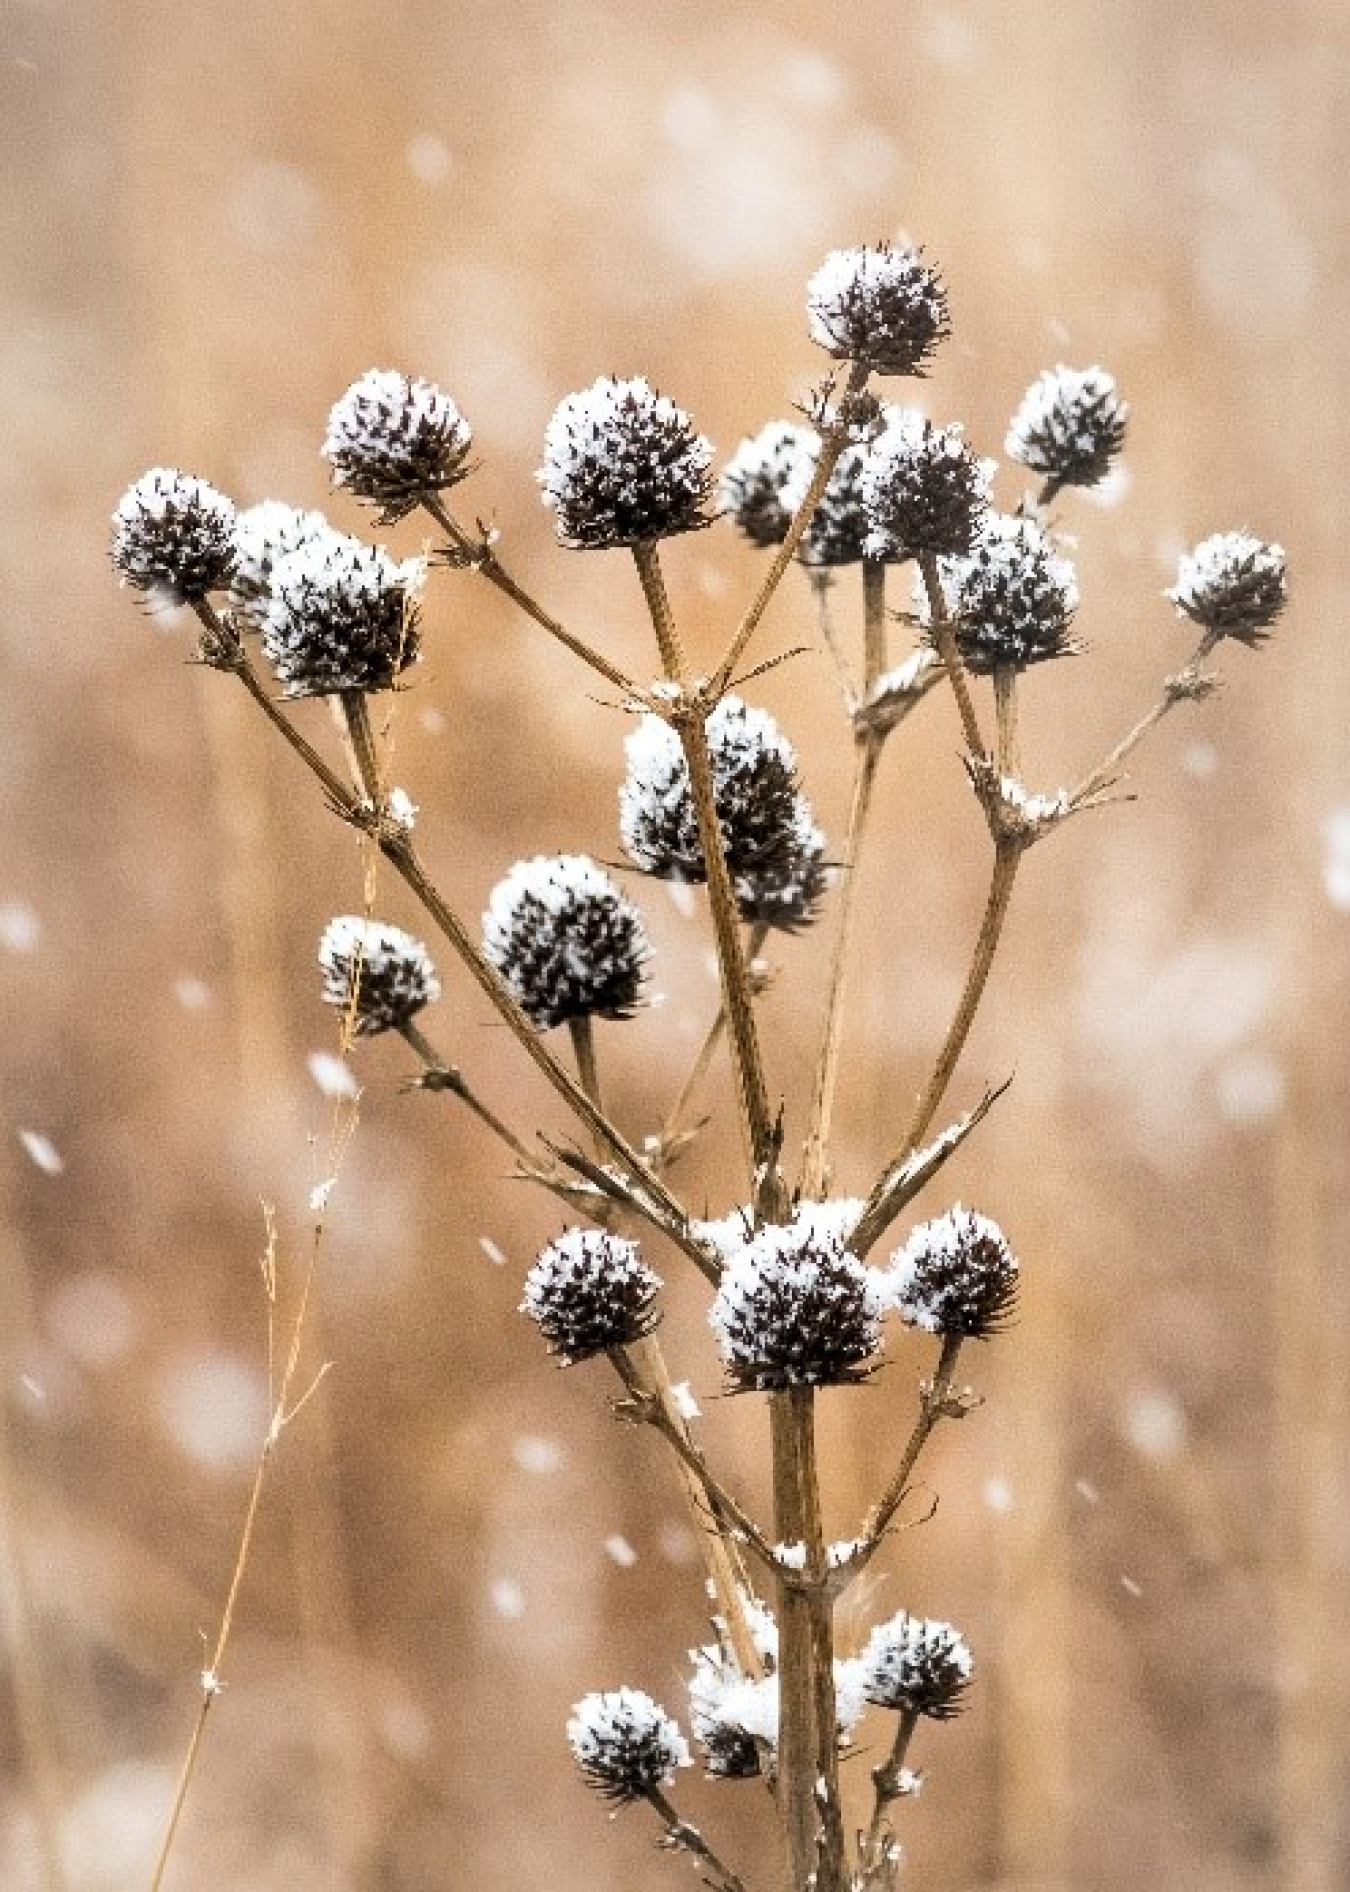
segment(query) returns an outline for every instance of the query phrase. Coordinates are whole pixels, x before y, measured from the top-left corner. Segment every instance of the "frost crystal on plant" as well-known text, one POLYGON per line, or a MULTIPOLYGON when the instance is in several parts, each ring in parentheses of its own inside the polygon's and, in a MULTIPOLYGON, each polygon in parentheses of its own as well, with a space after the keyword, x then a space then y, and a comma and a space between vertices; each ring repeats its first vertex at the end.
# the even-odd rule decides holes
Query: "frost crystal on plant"
POLYGON ((987 506, 991 464, 977 458, 964 443, 960 426, 937 428, 922 416, 909 410, 896 410, 867 454, 861 477, 861 496, 867 523, 866 552, 872 558, 898 560, 927 554, 960 555, 968 553, 987 506))
POLYGON ((576 549, 604 549, 631 546, 698 529, 710 523, 709 505, 714 489, 711 443, 695 431, 687 414, 643 379, 600 378, 589 389, 567 396, 558 406, 546 429, 543 464, 537 475, 545 504, 554 511, 559 540, 576 549))
POLYGON ((575 1705, 566 1732, 576 1763, 588 1783, 618 1805, 632 1802, 669 1783, 678 1768, 690 1765, 688 1746, 675 1721, 645 1692, 626 1687, 610 1692, 589 1694, 575 1705))
POLYGON ((880 1345, 881 1296, 875 1275, 846 1250, 834 1216, 818 1214, 815 1204, 803 1206, 789 1226, 763 1226, 739 1249, 725 1271, 709 1316, 732 1386, 739 1390, 781 1390, 787 1387, 846 1383, 862 1376, 867 1361, 880 1345))
POLYGON ((627 1345, 653 1331, 658 1319, 654 1304, 662 1281, 642 1260, 637 1244, 600 1230, 572 1228, 546 1246, 526 1276, 520 1310, 533 1319, 562 1365, 577 1364, 611 1348, 627 1345))
POLYGON ((745 439, 722 471, 718 488, 721 506, 751 543, 765 548, 783 543, 796 508, 787 496, 805 461, 813 465, 819 446, 818 436, 803 426, 779 421, 768 423, 755 437, 745 439))
POLYGON ((331 920, 323 933, 318 950, 325 1002, 351 1014, 357 1035, 369 1035, 400 1027, 440 996, 440 984, 424 944, 398 927, 360 916, 342 915, 331 920))
POLYGON ((303 510, 271 498, 238 513, 236 532, 236 560, 230 584, 230 602, 241 612, 249 628, 259 629, 271 594, 273 569, 282 557, 335 531, 320 511, 303 510))
POLYGON ((874 1628, 860 1660, 864 1695, 875 1705, 901 1713, 915 1713, 938 1720, 949 1719, 959 1712, 971 1676, 972 1660, 968 1646, 951 1624, 919 1618, 903 1612, 874 1628))
POLYGON ((945 1215, 918 1226, 893 1257, 890 1271, 881 1277, 885 1297, 907 1322, 943 1337, 986 1338, 1005 1325, 1014 1308, 1018 1285, 1018 1264, 1001 1229, 991 1219, 957 1206, 945 1215))
POLYGON ((379 692, 392 688, 400 672, 417 659, 420 648, 416 599, 425 571, 420 560, 397 563, 384 550, 335 531, 312 537, 274 562, 271 575, 271 593, 262 622, 262 646, 289 698, 351 691, 379 692))
POLYGON ((1097 365, 1079 371, 1062 365, 1043 371, 1026 393, 1009 427, 1004 448, 1011 458, 1046 477, 1056 486, 1095 486, 1104 478, 1123 443, 1130 409, 1120 397, 1113 377, 1097 365))
POLYGON ((322 454, 331 464, 334 483, 379 506, 381 523, 391 523, 405 516, 423 499, 463 479, 473 433, 452 399, 430 381, 408 378, 397 371, 372 369, 355 382, 331 408, 322 454))
MULTIPOLYGON (((1017 669, 1073 653, 1077 647, 1068 634, 1079 599, 1073 565, 1054 552, 1050 539, 1032 519, 990 512, 966 556, 941 562, 941 587, 954 622, 957 644, 965 667, 980 675, 1002 667, 1017 669)), ((916 599, 926 619, 928 601, 921 586, 916 586, 916 599)))
POLYGON ((112 516, 111 560, 124 582, 155 600, 175 605, 194 602, 229 583, 236 556, 236 509, 231 501, 202 479, 159 466, 148 471, 124 492, 112 516))
POLYGON ((807 310, 811 337, 835 357, 852 360, 884 374, 920 375, 935 346, 949 333, 946 294, 937 272, 925 263, 919 250, 883 245, 831 252, 808 284, 807 310))
POLYGON ((492 892, 483 920, 485 957, 499 970, 530 1019, 543 1030, 592 1014, 618 1020, 630 1016, 638 1004, 650 951, 639 911, 588 856, 539 856, 516 864, 492 892))
POLYGON ((1249 533, 1240 531, 1213 534, 1180 559, 1175 587, 1166 593, 1179 612, 1198 623, 1213 640, 1226 635, 1255 648, 1264 640, 1287 602, 1286 554, 1280 545, 1266 542, 1249 533))

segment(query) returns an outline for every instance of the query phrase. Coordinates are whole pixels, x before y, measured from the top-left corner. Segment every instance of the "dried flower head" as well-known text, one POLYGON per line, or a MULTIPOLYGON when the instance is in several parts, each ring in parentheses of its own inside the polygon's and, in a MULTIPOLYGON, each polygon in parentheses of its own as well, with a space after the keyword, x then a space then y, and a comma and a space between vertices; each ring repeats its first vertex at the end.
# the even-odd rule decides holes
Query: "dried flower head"
POLYGON ((317 955, 323 976, 323 1000, 351 1016, 357 1035, 371 1035, 405 1025, 416 1013, 440 997, 440 984, 425 945, 398 927, 360 916, 344 915, 331 919, 321 938, 317 955))
POLYGON ((566 1731, 575 1760, 588 1784, 619 1805, 636 1801, 669 1782, 676 1769, 691 1764, 687 1744, 675 1721, 646 1693, 626 1687, 610 1692, 589 1694, 575 1705, 566 1731))
POLYGON ((1062 365, 1043 371, 1025 394, 1006 435, 1005 449, 1011 458, 1041 474, 1057 488, 1068 485, 1095 486, 1104 478, 1123 445, 1130 408, 1120 397, 1113 377, 1097 365, 1079 371, 1062 365))
POLYGON ((1166 593, 1179 611, 1202 627, 1211 643, 1226 635, 1255 648, 1264 641, 1287 602, 1286 555, 1282 546, 1264 541, 1249 533, 1240 531, 1213 534, 1180 559, 1175 587, 1166 593))
POLYGON ((840 1384, 859 1379, 880 1343, 881 1296, 875 1276, 845 1248, 837 1218, 806 1203, 788 1226, 763 1226, 738 1251, 726 1269, 709 1316, 732 1386, 738 1390, 774 1391, 793 1386, 840 1384))
MULTIPOLYGON (((942 562, 942 589, 954 621, 961 659, 970 670, 981 675, 1002 667, 1017 669, 1072 653, 1078 648, 1068 634, 1079 599, 1073 566, 1055 552, 1046 534, 1032 519, 989 512, 967 556, 942 562)), ((915 587, 921 615, 927 612, 927 599, 921 587, 915 587)))
POLYGON ((654 1331, 658 1318, 654 1303, 662 1281, 642 1260, 636 1243, 597 1229, 571 1228, 544 1248, 526 1276, 520 1310, 532 1318, 562 1365, 575 1365, 609 1349, 628 1345, 654 1331))
MULTIPOLYGON (((803 836, 803 804, 797 782, 795 753, 768 713, 728 694, 705 723, 716 806, 732 878, 758 880, 800 861, 803 836)), ((703 882, 706 871, 687 766, 678 736, 662 718, 645 714, 625 743, 627 771, 620 792, 620 835, 625 852, 636 865, 659 878, 687 882, 703 882)))
POLYGON ((543 1030, 567 1021, 595 1015, 616 1019, 629 1017, 638 1004, 650 950, 639 912, 597 865, 586 856, 540 856, 517 863, 493 891, 483 921, 485 955, 503 976, 527 1015, 543 1030))
POLYGON ((271 571, 271 593, 262 624, 262 646, 289 698, 353 691, 379 692, 392 688, 400 672, 417 659, 420 644, 416 600, 425 570, 420 561, 395 562, 383 549, 332 531, 315 536, 277 559, 271 571))
POLYGON ((238 513, 236 528, 236 558, 229 589, 231 604, 239 611, 247 629, 260 629, 271 594, 273 569, 283 557, 335 531, 319 511, 298 509, 282 501, 268 499, 238 513))
POLYGON ((946 1338, 986 1339, 1006 1324, 1014 1309, 1018 1286, 1018 1264, 1001 1229, 991 1219, 957 1206, 945 1215, 918 1226, 893 1257, 889 1272, 882 1277, 885 1297, 906 1322, 946 1338))
POLYGON ((473 433, 452 399, 434 384, 393 371, 372 369, 355 382, 331 408, 322 454, 331 463, 334 485, 347 487, 354 495, 379 506, 381 523, 397 522, 426 498, 463 479, 473 433))
POLYGON ((644 380, 601 378, 586 390, 567 396, 557 407, 546 429, 543 464, 538 474, 545 504, 555 511, 559 541, 577 549, 604 549, 631 546, 699 529, 712 521, 708 508, 714 490, 711 443, 695 431, 688 415, 644 380))
POLYGON ((925 554, 955 556, 969 552, 988 503, 991 464, 977 458, 964 443, 959 425, 939 428, 912 410, 897 409, 868 452, 861 478, 861 497, 867 520, 866 553, 870 558, 900 560, 925 554))
POLYGON ((159 466, 148 471, 124 492, 112 516, 111 561, 125 583, 149 595, 153 601, 176 605, 195 602, 227 584, 234 569, 236 513, 233 503, 202 479, 159 466))
POLYGON ((754 1778, 762 1772, 761 1748, 772 1747, 777 1737, 778 1706, 776 1678, 748 1679, 718 1645, 713 1644, 691 1651, 692 1671, 689 1682, 690 1722, 703 1753, 705 1772, 712 1778, 754 1778))
POLYGON ((799 790, 788 845, 781 855, 759 867, 732 876, 739 917, 750 926, 791 933, 803 931, 817 920, 830 881, 830 869, 825 860, 825 837, 815 822, 808 799, 799 790))
POLYGON ((902 1612, 874 1628, 862 1656, 865 1697, 878 1706, 900 1713, 917 1714, 938 1720, 950 1719, 958 1713, 971 1676, 972 1660, 968 1646, 956 1630, 945 1622, 923 1619, 902 1612))
POLYGON ((937 272, 925 263, 919 250, 882 245, 832 252, 809 282, 807 305, 811 337, 835 357, 851 360, 883 374, 920 375, 935 346, 949 333, 946 294, 937 272))
POLYGON ((820 441, 811 429, 778 420, 767 424, 755 437, 745 439, 724 468, 717 487, 722 509, 754 545, 765 548, 780 545, 786 536, 796 507, 787 500, 788 489, 796 485, 802 463, 814 464, 820 441))

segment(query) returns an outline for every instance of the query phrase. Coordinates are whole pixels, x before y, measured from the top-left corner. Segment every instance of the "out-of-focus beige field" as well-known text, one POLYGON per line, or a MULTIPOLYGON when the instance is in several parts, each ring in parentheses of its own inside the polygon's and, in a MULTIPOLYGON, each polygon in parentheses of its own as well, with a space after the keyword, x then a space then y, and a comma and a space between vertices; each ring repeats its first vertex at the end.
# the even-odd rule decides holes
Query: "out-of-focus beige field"
MULTIPOLYGON (((248 503, 277 494, 373 533, 317 457, 329 403, 369 365, 437 378, 472 419, 481 466, 466 494, 540 593, 639 675, 654 667, 630 561, 558 551, 532 476, 554 402, 602 373, 644 373, 687 406, 724 455, 821 376, 803 319, 804 282, 830 247, 908 232, 945 271, 955 323, 923 398, 993 455, 1026 383, 1055 360, 1109 366, 1134 407, 1125 481, 1104 505, 1066 494, 1057 515, 1078 541, 1085 656, 1032 674, 1024 694, 1028 773, 1052 788, 1097 762, 1191 649, 1162 592, 1184 545, 1244 525, 1287 546, 1295 601, 1267 651, 1222 650, 1223 694, 1167 720, 1130 774, 1137 800, 1080 819, 1032 853, 951 1110, 1013 1073, 1013 1089, 918 1210, 969 1201, 1005 1224, 1026 1270, 1020 1322, 964 1369, 988 1404, 940 1435, 924 1470, 939 1511, 891 1548, 865 1602, 953 1618, 977 1655, 969 1713, 916 1744, 927 1785, 901 1812, 914 1892, 1333 1892, 1350 1884, 1350 1305, 1346 1284, 1350 766, 1346 556, 1350 23, 1339 0, 1083 0, 627 5, 11 0, 0 11, 0 635, 0 960, 4 971, 0 1441, 0 1883, 7 1892, 116 1892, 148 1885, 267 1419, 261 1200, 277 1204, 285 1282, 297 1281, 335 1109, 318 1080, 338 1046, 313 963, 322 924, 363 900, 356 846, 226 679, 189 667, 186 622, 146 618, 106 564, 108 512, 146 465, 183 465, 248 503)), ((599 1367, 556 1373, 516 1308, 524 1269, 559 1219, 451 1099, 404 1093, 411 1054, 386 1040, 356 1051, 362 1117, 334 1194, 308 1348, 333 1368, 279 1451, 169 1886, 225 1892, 615 1892, 694 1883, 641 1809, 613 1822, 574 1777, 562 1725, 581 1692, 632 1681, 683 1712, 682 1659, 705 1627, 695 1548, 658 1441, 612 1423, 599 1367)), ((396 712, 396 775, 419 804, 423 852, 467 916, 520 854, 582 849, 612 861, 624 721, 562 652, 465 574, 431 581, 425 659, 396 712)), ((895 1147, 952 1005, 983 900, 989 844, 961 774, 951 702, 935 695, 888 751, 865 884, 837 1180, 856 1191, 895 1147)), ((715 1004, 701 915, 640 883, 664 1003, 600 1034, 609 1097, 633 1133, 655 1126, 715 1004)), ((833 674, 794 572, 755 650, 811 649, 755 687, 789 732, 828 834, 843 832, 850 756, 833 674)), ((829 1528, 845 1536, 895 1458, 926 1351, 901 1339, 874 1384, 824 1400, 829 1528)), ((762 1502, 760 1402, 724 1400, 696 1284, 670 1255, 667 1342, 733 1483, 762 1502)), ((513 1044, 451 963, 428 1032, 522 1128, 563 1125, 513 1044)), ((775 951, 783 972, 762 1013, 791 1146, 799 1139, 830 925, 775 951)), ((711 661, 762 567, 724 526, 673 545, 666 564, 691 651, 711 661)), ((758 1888, 771 1884, 762 1790, 685 1777, 679 1796, 758 1888)), ((739 1145, 720 1067, 703 1154, 678 1175, 701 1211, 737 1201, 739 1145)), ((875 1741, 844 1768, 862 1818, 875 1741)), ((381 882, 380 910, 420 931, 408 898, 381 882)), ((835 594, 854 628, 856 573, 835 594)), ((417 551, 416 520, 384 536, 417 551)))

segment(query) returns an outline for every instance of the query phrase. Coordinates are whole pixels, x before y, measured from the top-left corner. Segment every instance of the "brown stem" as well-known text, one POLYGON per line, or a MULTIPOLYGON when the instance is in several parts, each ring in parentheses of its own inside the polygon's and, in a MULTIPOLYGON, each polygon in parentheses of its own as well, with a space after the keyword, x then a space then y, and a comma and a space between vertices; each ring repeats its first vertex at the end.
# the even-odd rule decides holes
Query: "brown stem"
POLYGON ((862 1850, 863 1886, 886 1883, 881 1877, 887 1864, 883 1838, 887 1809, 900 1796, 900 1785, 908 1750, 919 1721, 918 1710, 908 1710, 901 1714, 888 1759, 872 1770, 875 1793, 874 1809, 862 1850))
POLYGON ((381 809, 385 803, 377 748, 365 693, 358 690, 341 692, 340 702, 359 778, 359 785, 374 809, 381 809))
POLYGON ((955 629, 947 609, 936 555, 924 554, 918 561, 928 600, 933 639, 950 681, 957 704, 966 746, 973 757, 980 758, 986 754, 964 668, 957 645, 955 629))
POLYGON ((933 1381, 921 1388, 919 1414, 896 1470, 880 1498, 869 1513, 860 1536, 860 1545, 846 1565, 845 1580, 850 1583, 858 1576, 875 1555, 908 1491, 909 1483, 926 1442, 944 1414, 962 1342, 961 1335, 944 1337, 933 1381))
POLYGON ((659 1788, 648 1789, 646 1797, 666 1826, 665 1843, 672 1848, 688 1852, 703 1871, 705 1883, 718 1892, 744 1892, 743 1882, 721 1861, 698 1829, 682 1820, 671 1803, 659 1788))
POLYGON ((993 678, 996 716, 998 767, 1000 777, 1018 778, 1020 771, 1016 682, 1017 674, 1014 668, 1004 665, 995 666, 993 678))
POLYGON ((420 502, 446 534, 455 552, 467 568, 475 570, 561 644, 615 686, 626 697, 636 693, 636 686, 623 672, 600 652, 569 631, 522 588, 503 566, 489 545, 474 540, 454 519, 438 494, 425 494, 420 502))
POLYGON ((525 1170, 538 1180, 546 1180, 538 1167, 537 1159, 524 1142, 473 1090, 458 1069, 442 1059, 413 1020, 404 1020, 398 1027, 399 1032, 423 1063, 426 1074, 436 1080, 431 1087, 449 1092, 461 1100, 470 1110, 513 1154, 525 1170))
POLYGON ((1213 640, 1208 634, 1200 643, 1185 669, 1165 687, 1161 697, 1114 747, 1099 765, 1071 792, 1070 805, 1075 808, 1083 806, 1109 786, 1121 765, 1171 709, 1183 701, 1198 700, 1214 685, 1214 679, 1202 676, 1199 667, 1212 648, 1213 640), (1189 682, 1190 688, 1180 687, 1189 682))
MULTIPOLYGON (((593 1022, 589 1014, 569 1019, 568 1024, 581 1087, 598 1112, 603 1114, 604 1107, 600 1088, 593 1022)), ((602 1161, 606 1153, 605 1146, 597 1137, 596 1144, 597 1158, 602 1161)))

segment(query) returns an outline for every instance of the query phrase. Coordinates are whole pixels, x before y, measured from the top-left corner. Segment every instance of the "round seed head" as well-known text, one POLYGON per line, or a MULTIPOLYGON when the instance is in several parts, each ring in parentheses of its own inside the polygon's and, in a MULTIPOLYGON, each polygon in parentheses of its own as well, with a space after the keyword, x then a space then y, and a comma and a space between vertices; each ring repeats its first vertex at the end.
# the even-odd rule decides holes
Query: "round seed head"
POLYGON ((273 569, 282 557, 334 531, 320 511, 298 509, 278 500, 266 500, 238 513, 236 529, 236 560, 230 583, 230 603, 239 611, 248 629, 260 629, 271 594, 273 569))
POLYGON ((1287 603, 1286 555, 1282 546, 1263 541, 1246 531, 1213 534, 1180 559, 1175 587, 1167 593, 1179 612, 1200 625, 1213 640, 1226 635, 1255 648, 1263 641, 1287 603))
POLYGON ((842 1384, 861 1378, 880 1343, 881 1296, 875 1276, 844 1248, 837 1218, 811 1204, 801 1206, 790 1225, 761 1227, 729 1262, 709 1316, 734 1390, 776 1391, 795 1386, 842 1384))
POLYGON ((949 332, 946 294, 937 272, 925 263, 919 250, 885 244, 832 252, 808 284, 807 310, 811 337, 835 357, 854 361, 882 374, 921 375, 934 348, 949 332))
POLYGON ((941 1721, 959 1714, 971 1676, 972 1660, 968 1646, 951 1624, 919 1618, 902 1612, 874 1628, 861 1658, 866 1698, 878 1706, 900 1713, 914 1713, 941 1721))
POLYGON ((483 921, 485 955, 505 979, 526 1013, 541 1030, 592 1014, 618 1020, 630 1016, 638 1004, 649 955, 647 936, 637 909, 589 857, 562 855, 520 861, 493 890, 483 921))
POLYGON ((987 510, 991 464, 976 457, 964 443, 959 425, 938 429, 922 416, 907 410, 897 410, 866 456, 861 476, 861 497, 867 524, 865 548, 868 557, 897 561, 926 554, 952 556, 968 553, 987 510))
POLYGON ((348 691, 379 692, 393 688, 399 673, 418 658, 420 645, 416 599, 425 570, 420 561, 395 562, 383 549, 331 531, 316 535, 277 559, 271 571, 271 593, 262 624, 262 645, 288 697, 325 695, 348 691))
POLYGON ((662 1281, 641 1259, 637 1244, 600 1230, 572 1228, 545 1247, 526 1276, 521 1310, 536 1322, 549 1347, 563 1365, 575 1365, 613 1347, 626 1346, 654 1331, 658 1318, 654 1303, 662 1281))
POLYGON ((714 491, 711 444, 695 431, 688 415, 642 379, 600 378, 588 389, 568 396, 558 406, 546 429, 543 464, 538 474, 545 504, 555 512, 557 535, 563 544, 579 549, 603 549, 633 546, 698 529, 712 522, 708 507, 714 491))
POLYGON ((1043 371, 1025 394, 1007 433, 1005 448, 1010 457, 1047 478, 1057 486, 1078 485, 1091 488, 1101 482, 1123 445, 1130 408, 1120 397, 1113 377, 1098 366, 1077 370, 1061 365, 1043 371))
POLYGON ((611 1692, 589 1694, 575 1705, 566 1730, 575 1761, 587 1782, 608 1799, 620 1805, 638 1800, 669 1782, 678 1768, 691 1764, 687 1744, 675 1721, 647 1694, 627 1687, 611 1692))
POLYGON ((766 548, 783 543, 796 507, 786 497, 804 461, 813 466, 819 439, 809 428, 783 422, 770 422, 758 435, 744 440, 722 472, 718 487, 722 509, 754 545, 766 548))
POLYGON ((473 434, 453 400, 434 384, 393 371, 372 369, 355 382, 331 408, 322 453, 331 465, 334 484, 379 507, 381 523, 391 523, 405 516, 423 500, 463 479, 473 434))
POLYGON ((112 516, 111 559, 123 582, 150 596, 153 601, 174 605, 194 602, 227 584, 234 568, 236 515, 233 503, 202 479, 159 466, 148 471, 124 492, 112 516))
POLYGON ((371 1035, 400 1027, 440 996, 440 984, 424 944, 397 927, 352 914, 331 919, 321 938, 317 956, 323 977, 323 999, 351 1017, 357 1035, 371 1035))
POLYGON ((918 1226, 893 1257, 889 1273, 882 1277, 884 1294, 906 1322, 945 1338, 987 1339, 1006 1325, 1016 1304, 1019 1266, 1001 1229, 992 1220, 958 1206, 945 1215, 918 1226))
MULTIPOLYGON (((942 562, 942 589, 954 621, 957 645, 966 668, 980 675, 1003 667, 1018 669, 1076 652, 1069 630, 1079 600, 1073 565, 1055 553, 1044 531, 1030 518, 992 513, 987 515, 967 556, 942 562)), ((921 614, 927 611, 927 595, 917 588, 921 614)))
POLYGON ((739 915, 747 925, 791 933, 803 931, 817 920, 831 873, 824 859, 825 837, 814 821, 809 802, 799 790, 790 846, 783 856, 758 869, 732 876, 739 915))

